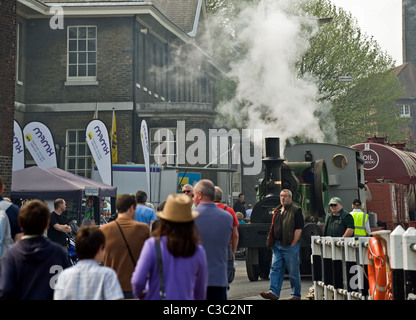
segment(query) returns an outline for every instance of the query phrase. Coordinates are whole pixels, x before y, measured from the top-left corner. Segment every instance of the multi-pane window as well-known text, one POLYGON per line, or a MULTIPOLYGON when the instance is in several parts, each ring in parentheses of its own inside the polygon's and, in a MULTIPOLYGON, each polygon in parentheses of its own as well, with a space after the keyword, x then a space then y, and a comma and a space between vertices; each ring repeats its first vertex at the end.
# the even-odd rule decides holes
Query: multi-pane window
POLYGON ((16 83, 20 85, 24 84, 23 83, 22 76, 23 67, 22 65, 23 55, 23 35, 22 24, 17 22, 16 27, 16 39, 17 37, 16 46, 16 83))
POLYGON ((410 111, 410 106, 408 105, 400 105, 400 117, 409 117, 411 116, 410 111))
POLYGON ((91 177, 92 161, 92 156, 86 141, 85 129, 77 129, 71 130, 72 129, 66 131, 66 149, 65 166, 65 170, 73 173, 78 175, 90 178, 91 177))
POLYGON ((97 26, 68 26, 68 42, 67 46, 68 62, 68 66, 67 73, 68 79, 79 80, 96 80, 97 54, 97 26))

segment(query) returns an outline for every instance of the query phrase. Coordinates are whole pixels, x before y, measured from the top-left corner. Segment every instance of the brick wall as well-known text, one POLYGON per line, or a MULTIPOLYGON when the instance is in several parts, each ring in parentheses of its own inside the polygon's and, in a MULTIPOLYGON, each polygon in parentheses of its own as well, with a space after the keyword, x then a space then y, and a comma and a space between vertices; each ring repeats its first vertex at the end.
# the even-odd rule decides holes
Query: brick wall
POLYGON ((42 103, 54 103, 104 101, 132 101, 132 18, 103 18, 99 19, 90 18, 86 19, 64 19, 64 30, 56 29, 50 29, 48 19, 33 19, 27 21, 26 73, 26 79, 25 83, 27 104, 42 103), (70 86, 65 85, 67 68, 67 26, 80 26, 81 25, 97 26, 97 76, 98 86, 94 85, 70 86))
POLYGON ((16 0, 2 1, 0 3, 0 84, 1 88, 0 93, 0 112, 2 116, 0 120, 0 174, 3 176, 6 190, 5 195, 9 194, 11 186, 12 154, 14 106, 15 92, 15 70, 16 30, 15 24, 16 22, 16 0))
MULTIPOLYGON (((89 102, 120 102, 133 100, 132 88, 133 70, 132 62, 133 52, 132 30, 133 18, 88 18, 82 19, 68 18, 64 20, 65 30, 52 30, 49 26, 49 19, 32 19, 26 21, 25 73, 23 103, 30 106, 25 112, 17 115, 21 120, 22 129, 29 121, 40 121, 49 127, 54 137, 55 143, 65 147, 67 129, 84 129, 92 119, 93 111, 59 112, 28 112, 33 105, 40 104, 80 103, 89 102), (67 26, 97 25, 97 77, 98 85, 88 86, 65 86, 66 79, 67 57, 67 26)), ((126 110, 116 110, 118 149, 118 163, 125 163, 133 160, 132 153, 132 134, 134 134, 136 143, 135 149, 138 162, 143 163, 140 133, 141 113, 138 109, 137 131, 132 133, 132 111, 126 110)), ((210 109, 203 112, 197 110, 190 112, 189 107, 172 117, 158 111, 151 117, 145 117, 148 122, 149 129, 153 127, 169 127, 176 126, 176 120, 186 120, 186 130, 197 128, 204 130, 208 134, 208 129, 215 128, 214 123, 215 117, 213 105, 209 103, 210 109), (201 113, 205 114, 202 118, 201 113)), ((201 102, 212 99, 196 95, 197 87, 186 97, 180 98, 178 93, 172 101, 186 102, 190 101, 201 102)), ((137 92, 137 102, 160 102, 161 100, 139 88, 137 92)), ((110 132, 112 112, 99 110, 99 117, 106 125, 110 132)), ((153 63, 153 50, 146 53, 151 55, 144 61, 139 59, 138 71, 143 72, 140 66, 144 62, 149 64, 153 63)), ((202 177, 216 180, 216 172, 202 172, 202 177)), ((162 51, 158 50, 158 57, 164 56, 162 51)), ((174 76, 170 85, 176 84, 174 76)), ((170 108, 174 108, 170 104, 166 111, 168 114, 170 108)), ((138 50, 143 49, 138 42, 138 50)), ((207 149, 207 160, 210 153, 207 149)), ((193 143, 188 141, 187 147, 193 143)), ((213 95, 212 88, 209 94, 213 95)), ((29 160, 30 155, 26 153, 29 160)), ((149 83, 144 84, 150 87, 149 83)))
MULTIPOLYGON (((59 144, 63 148, 66 143, 66 129, 85 129, 89 122, 92 120, 93 112, 84 112, 80 113, 70 112, 60 112, 58 113, 47 113, 47 116, 41 113, 26 113, 25 118, 25 124, 26 124, 32 121, 42 121, 52 132, 55 144, 59 144)), ((131 129, 132 115, 131 111, 115 111, 118 146, 118 163, 125 163, 131 160, 131 129)), ((99 120, 103 121, 105 124, 110 135, 111 133, 112 111, 99 111, 99 120)))
POLYGON ((402 33, 403 41, 403 58, 404 62, 411 62, 416 66, 416 41, 414 35, 416 28, 415 12, 416 0, 407 0, 403 2, 403 8, 402 13, 403 23, 402 21, 403 29, 403 35, 402 33))
POLYGON ((4 190, 3 196, 10 197, 11 186, 12 178, 12 157, 6 156, 0 156, 0 176, 2 176, 4 185, 5 185, 5 192, 4 190))

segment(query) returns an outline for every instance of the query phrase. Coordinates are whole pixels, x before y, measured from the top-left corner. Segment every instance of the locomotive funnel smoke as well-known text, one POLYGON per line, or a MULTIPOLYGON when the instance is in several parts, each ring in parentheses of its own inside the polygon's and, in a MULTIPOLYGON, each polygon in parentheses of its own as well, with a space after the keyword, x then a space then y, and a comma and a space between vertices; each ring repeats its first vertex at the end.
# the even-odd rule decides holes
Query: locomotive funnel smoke
POLYGON ((322 107, 318 102, 318 88, 312 79, 298 78, 295 63, 300 60, 309 47, 309 38, 319 27, 316 19, 297 16, 289 13, 290 5, 292 9, 295 1, 275 0, 267 1, 263 0, 258 6, 245 8, 236 19, 237 23, 235 37, 244 52, 241 59, 232 65, 229 76, 237 82, 236 94, 234 99, 218 106, 220 114, 233 118, 233 122, 241 124, 240 114, 248 116, 247 129, 263 129, 263 137, 271 136, 280 137, 281 145, 288 139, 298 136, 319 142, 324 142, 324 134, 319 127, 319 120, 315 115, 317 111, 322 112, 322 107), (236 112, 241 108, 243 112, 236 112))

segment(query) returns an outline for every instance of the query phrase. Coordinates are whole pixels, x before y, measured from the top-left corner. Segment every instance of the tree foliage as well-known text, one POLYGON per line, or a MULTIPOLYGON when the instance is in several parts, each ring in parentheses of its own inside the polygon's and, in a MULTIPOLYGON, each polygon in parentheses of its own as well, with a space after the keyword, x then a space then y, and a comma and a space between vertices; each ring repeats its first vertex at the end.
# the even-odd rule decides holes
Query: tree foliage
POLYGON ((331 4, 329 0, 310 0, 304 2, 304 11, 318 18, 332 17, 332 22, 321 25, 316 35, 311 38, 309 51, 299 63, 299 76, 303 76, 308 72, 319 80, 319 89, 321 93, 321 99, 331 103, 339 143, 347 145, 365 141, 366 136, 381 135, 387 135, 390 140, 403 140, 406 136, 406 132, 400 129, 403 125, 405 120, 399 118, 395 102, 403 93, 400 83, 394 71, 394 62, 390 56, 382 50, 376 41, 361 31, 351 14, 331 4), (341 76, 350 76, 353 80, 349 83, 338 81, 341 76))
MULTIPOLYGON (((310 47, 300 60, 295 63, 299 78, 315 79, 319 91, 318 102, 324 106, 317 115, 320 119, 320 124, 326 134, 326 141, 349 145, 365 141, 367 136, 380 135, 387 135, 390 141, 398 141, 407 139, 406 120, 399 118, 395 102, 404 92, 394 71, 394 62, 390 56, 382 50, 375 40, 362 32, 351 14, 331 4, 330 0, 302 0, 295 1, 290 13, 304 16, 318 21, 322 18, 331 18, 330 22, 311 29, 310 24, 305 24, 305 32, 310 32, 310 47), (339 82, 341 76, 348 76, 352 78, 352 82, 339 82), (335 133, 325 130, 326 126, 335 125, 335 133)), ((235 33, 239 32, 236 21, 239 11, 247 4, 257 4, 259 0, 207 0, 208 13, 212 16, 221 17, 215 28, 214 46, 216 57, 226 63, 235 63, 245 52, 235 41, 235 33), (225 40, 227 45, 219 44, 225 40)), ((236 86, 232 84, 233 79, 225 79, 218 83, 217 95, 219 105, 233 95, 236 86)))

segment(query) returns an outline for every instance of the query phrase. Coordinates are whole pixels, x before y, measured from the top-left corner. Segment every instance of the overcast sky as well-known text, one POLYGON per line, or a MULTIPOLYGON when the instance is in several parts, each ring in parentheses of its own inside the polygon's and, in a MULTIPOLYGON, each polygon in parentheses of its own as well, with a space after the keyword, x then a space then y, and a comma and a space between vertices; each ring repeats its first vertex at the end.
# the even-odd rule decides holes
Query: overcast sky
POLYGON ((351 12, 354 17, 358 20, 358 24, 362 31, 373 37, 379 43, 380 47, 391 55, 396 62, 396 66, 403 64, 402 51, 402 0, 331 0, 332 3, 338 7, 341 7, 348 12, 351 12))

